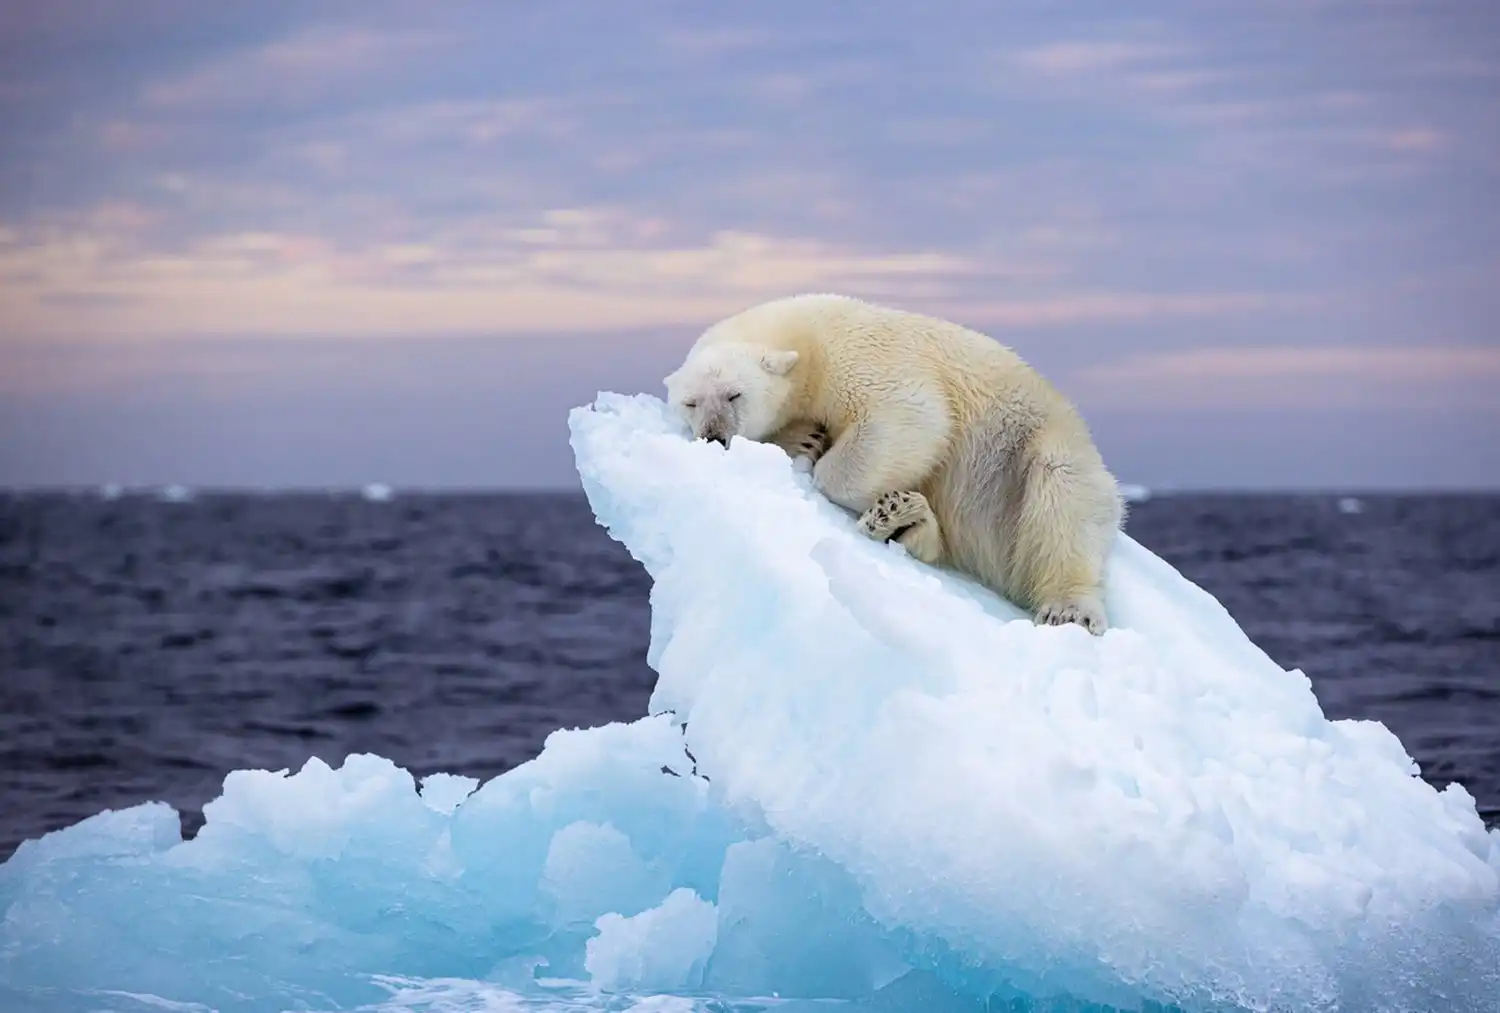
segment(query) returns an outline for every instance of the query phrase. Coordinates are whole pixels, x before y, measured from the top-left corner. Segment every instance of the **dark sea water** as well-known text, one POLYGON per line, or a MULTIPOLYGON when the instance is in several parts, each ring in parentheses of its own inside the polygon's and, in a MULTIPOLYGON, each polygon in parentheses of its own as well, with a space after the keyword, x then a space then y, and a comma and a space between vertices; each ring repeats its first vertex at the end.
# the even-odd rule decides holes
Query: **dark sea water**
MULTIPOLYGON (((355 495, 214 495, 176 504, 151 496, 0 495, 0 859, 20 842, 106 809, 159 799, 178 807, 190 832, 231 768, 297 769, 313 754, 337 765, 349 752, 377 752, 421 774, 442 770, 486 778, 534 756, 551 730, 634 718, 644 713, 655 675, 645 665, 649 618, 647 575, 596 525, 582 496, 431 495, 372 502, 355 495)), ((1358 513, 1341 511, 1337 497, 1173 496, 1135 505, 1127 530, 1217 597, 1278 663, 1307 672, 1328 715, 1378 719, 1394 730, 1434 784, 1459 781, 1475 795, 1488 821, 1500 818, 1500 496, 1367 497, 1358 513)))

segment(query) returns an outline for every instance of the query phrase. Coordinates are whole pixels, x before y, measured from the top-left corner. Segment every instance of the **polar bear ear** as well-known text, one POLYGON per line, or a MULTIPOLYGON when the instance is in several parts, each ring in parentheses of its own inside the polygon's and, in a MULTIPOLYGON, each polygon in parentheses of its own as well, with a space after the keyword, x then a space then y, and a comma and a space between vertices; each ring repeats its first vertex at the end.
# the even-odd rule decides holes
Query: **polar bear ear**
POLYGON ((764 369, 773 375, 784 376, 790 371, 798 360, 799 356, 795 350, 778 350, 762 353, 761 362, 764 369))

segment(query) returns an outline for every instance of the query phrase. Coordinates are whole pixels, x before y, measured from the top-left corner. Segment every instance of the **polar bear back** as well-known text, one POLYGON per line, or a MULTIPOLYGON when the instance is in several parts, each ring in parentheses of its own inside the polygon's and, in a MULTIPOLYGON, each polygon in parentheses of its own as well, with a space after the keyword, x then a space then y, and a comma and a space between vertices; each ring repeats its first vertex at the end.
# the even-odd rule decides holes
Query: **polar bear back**
POLYGON ((878 412, 895 398, 909 404, 919 399, 934 423, 956 434, 993 415, 1000 405, 1021 430, 1033 431, 1045 419, 1066 422, 1074 414, 1071 404, 1011 349, 989 337, 955 323, 840 295, 808 294, 765 302, 724 320, 705 331, 693 348, 729 343, 747 343, 769 348, 793 350, 799 353, 801 385, 788 416, 817 419, 835 433, 878 412))

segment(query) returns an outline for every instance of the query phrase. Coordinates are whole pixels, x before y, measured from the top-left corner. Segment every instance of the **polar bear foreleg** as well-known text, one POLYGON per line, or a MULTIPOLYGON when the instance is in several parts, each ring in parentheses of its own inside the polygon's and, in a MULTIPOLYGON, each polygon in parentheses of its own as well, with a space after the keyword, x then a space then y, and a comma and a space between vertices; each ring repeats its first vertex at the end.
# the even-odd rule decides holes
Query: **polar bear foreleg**
POLYGON ((861 516, 887 493, 918 489, 941 459, 949 432, 949 421, 942 405, 916 396, 898 408, 890 407, 878 418, 864 418, 843 431, 813 468, 814 485, 831 501, 861 516))
POLYGON ((805 420, 795 420, 784 427, 766 441, 782 448, 794 462, 800 459, 806 461, 809 466, 814 465, 827 451, 831 442, 826 427, 818 423, 805 420))
MULTIPOLYGON (((925 496, 916 491, 898 490, 884 493, 859 517, 858 528, 863 534, 876 541, 897 541, 915 558, 928 563, 938 564, 943 552, 943 543, 937 518, 925 496)), ((794 461, 803 460, 814 466, 830 448, 830 438, 825 426, 806 420, 795 420, 773 435, 768 441, 782 448, 794 461)))

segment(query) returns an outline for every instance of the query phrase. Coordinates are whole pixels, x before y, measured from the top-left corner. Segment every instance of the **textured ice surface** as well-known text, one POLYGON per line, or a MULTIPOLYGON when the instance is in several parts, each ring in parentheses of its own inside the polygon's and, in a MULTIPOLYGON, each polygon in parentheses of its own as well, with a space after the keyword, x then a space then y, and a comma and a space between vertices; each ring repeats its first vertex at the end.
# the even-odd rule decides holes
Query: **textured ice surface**
POLYGON ((1211 598, 1125 536, 1113 557, 1108 602, 1115 629, 1097 639, 1074 627, 1038 628, 996 597, 856 535, 851 518, 819 497, 778 449, 737 441, 728 449, 688 441, 655 398, 606 396, 571 417, 578 467, 598 517, 652 572, 653 715, 628 724, 555 732, 539 758, 485 784, 440 774, 421 783, 380 757, 352 756, 337 770, 312 760, 300 772, 234 772, 195 840, 180 842, 176 814, 160 804, 103 814, 23 847, 0 870, 0 1010, 643 1010, 802 1009, 946 1010, 1078 1008, 1080 1001, 1128 1009, 1475 1010, 1500 1009, 1500 834, 1486 833, 1465 791, 1427 787, 1397 740, 1379 723, 1326 721, 1303 675, 1278 669, 1211 598))

